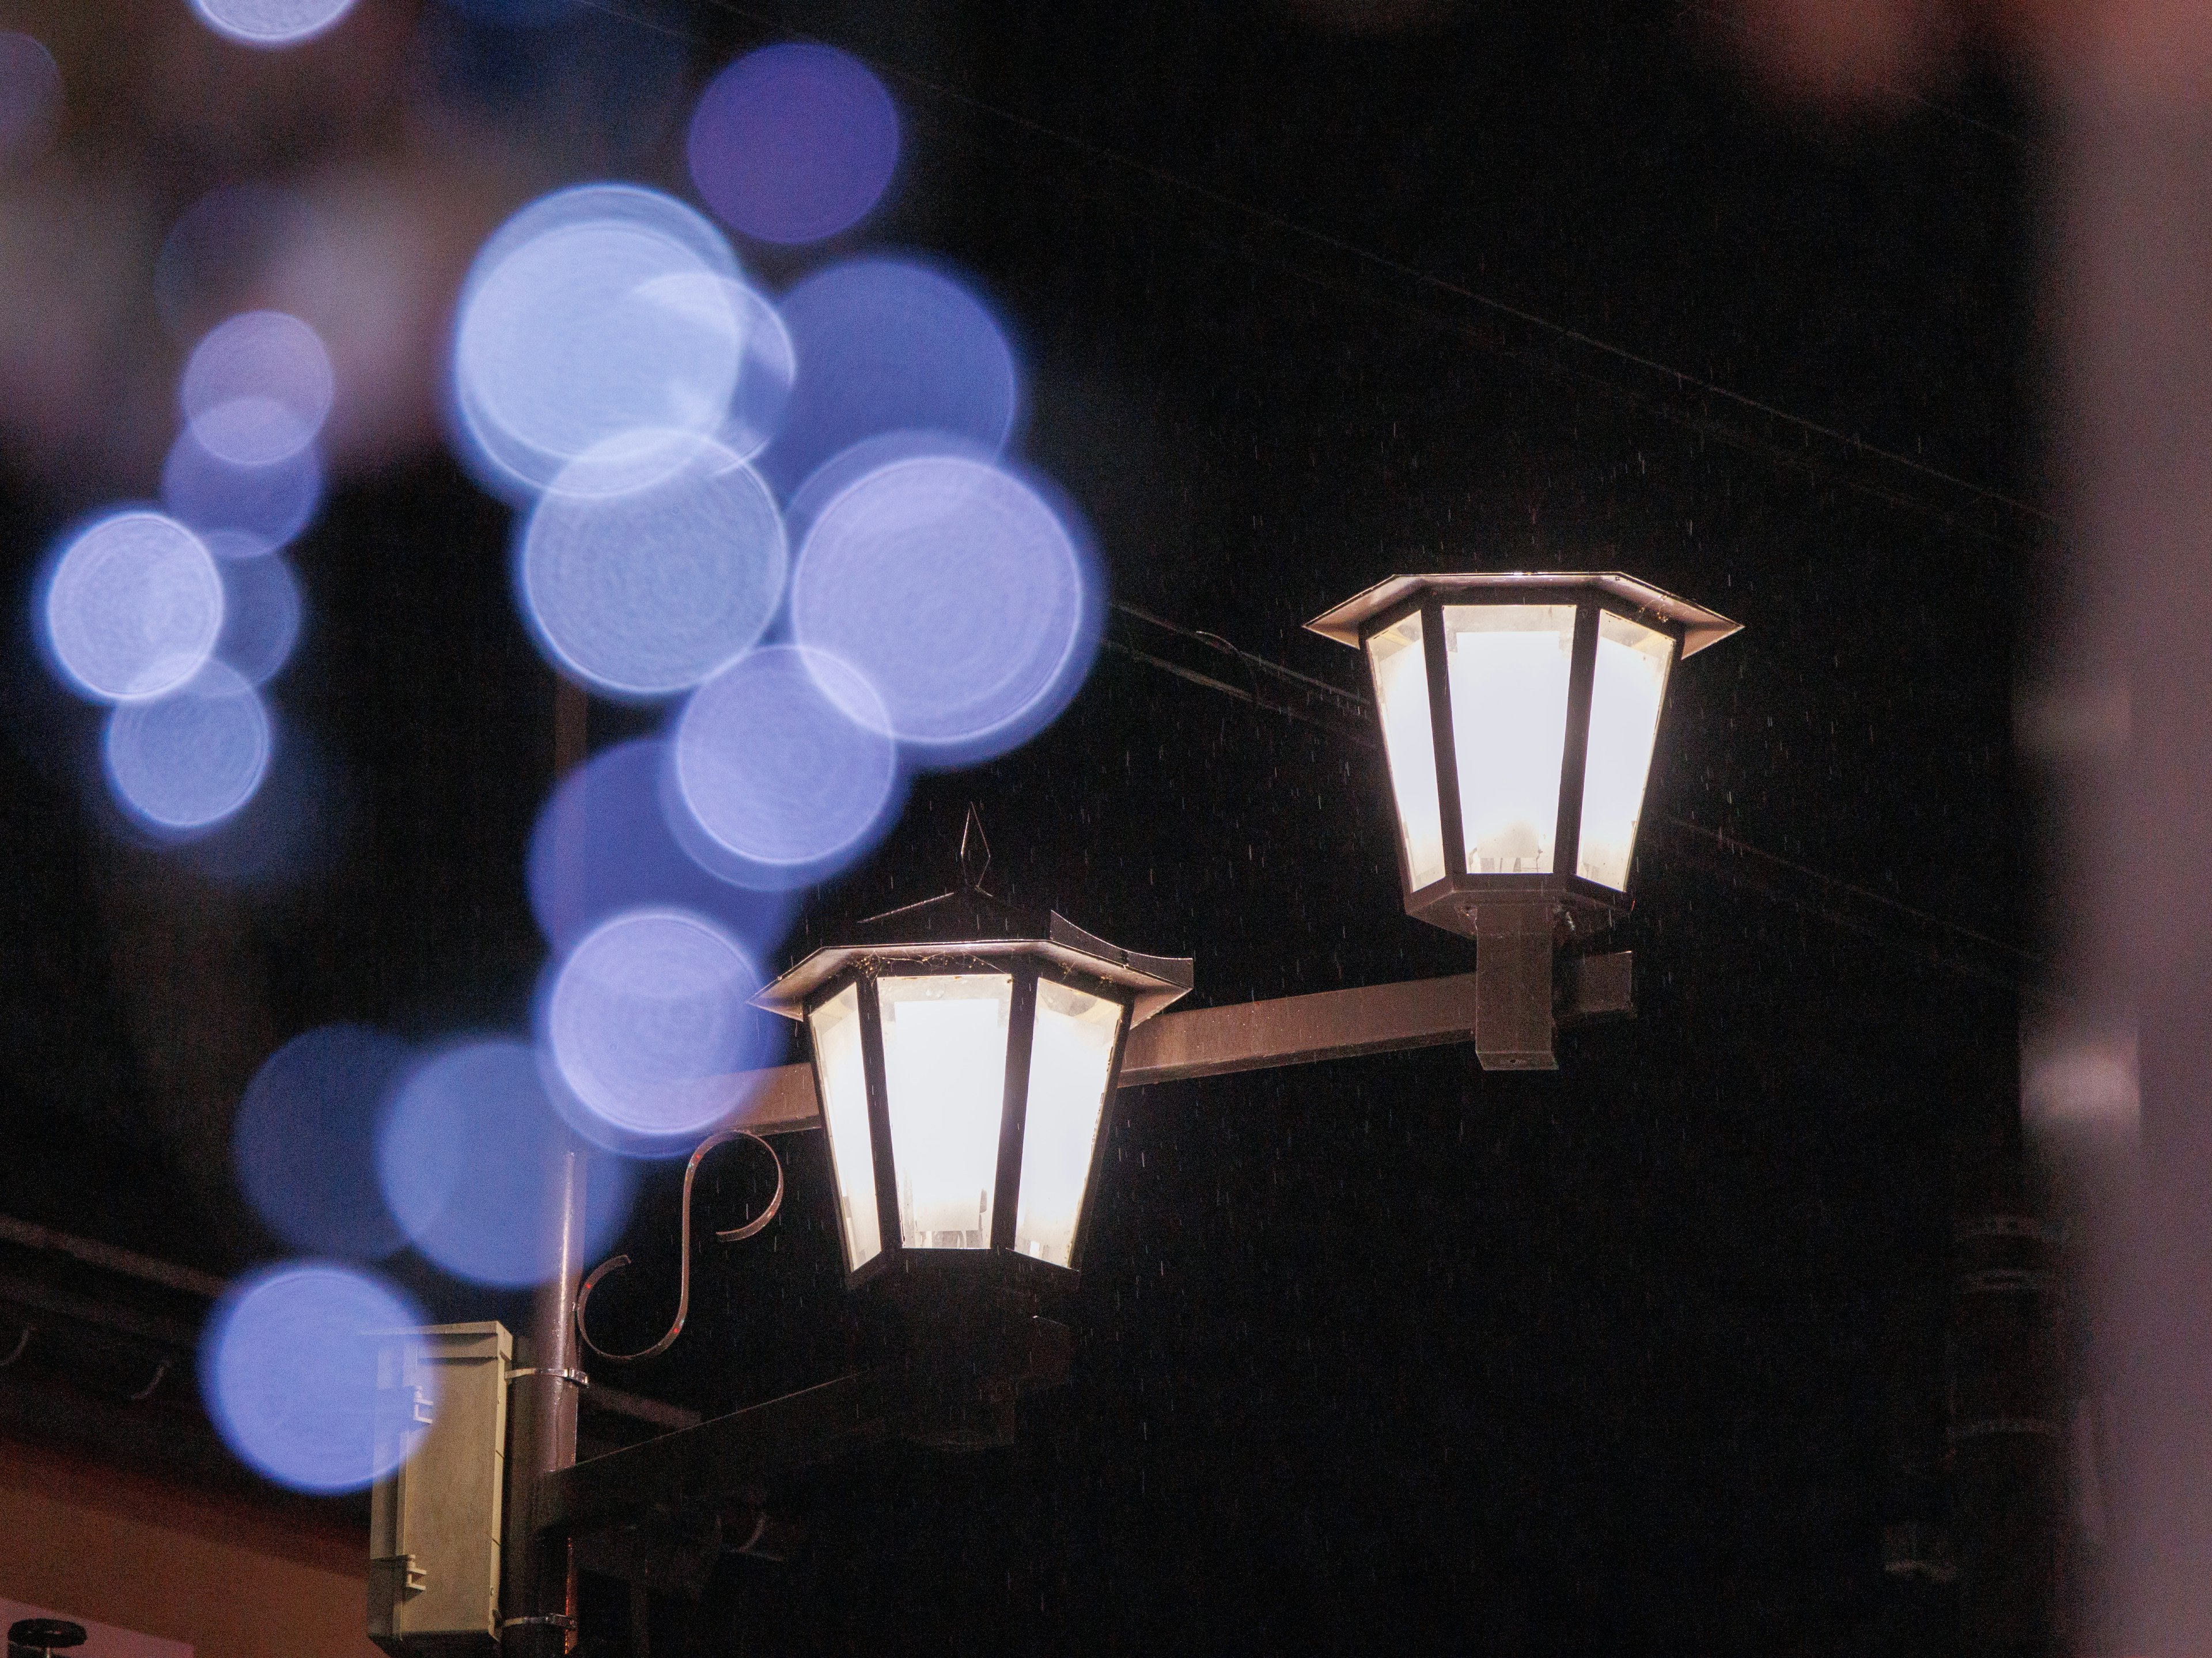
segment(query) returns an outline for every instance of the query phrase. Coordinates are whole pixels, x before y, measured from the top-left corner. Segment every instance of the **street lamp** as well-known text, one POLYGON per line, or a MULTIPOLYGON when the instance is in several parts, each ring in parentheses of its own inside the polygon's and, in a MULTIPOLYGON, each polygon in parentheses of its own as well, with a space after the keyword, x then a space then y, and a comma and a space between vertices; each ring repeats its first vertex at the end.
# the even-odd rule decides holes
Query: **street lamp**
MULTIPOLYGON (((1011 1442, 1018 1395, 1068 1380, 1073 1337, 1037 1309, 1045 1293, 1076 1283, 1105 1145, 1106 1102, 1118 1089, 1471 1041, 1486 1068, 1553 1068, 1553 1024, 1630 1011, 1628 954, 1576 957, 1553 981, 1554 938, 1595 935, 1624 908, 1649 772, 1674 662, 1737 631, 1727 619, 1616 573, 1394 577, 1308 625, 1367 654, 1391 783, 1407 910, 1479 942, 1474 973, 1162 1012, 1193 988, 1193 961, 1127 951, 1054 916, 1032 923, 981 890, 988 854, 973 814, 962 838, 962 889, 861 924, 884 938, 816 950, 758 994, 759 1005, 806 1026, 813 1058, 752 1076, 738 1117, 696 1148, 685 1174, 676 1318, 659 1342, 637 1352, 608 1353, 585 1334, 585 1300, 628 1256, 554 1285, 553 1346, 494 1379, 531 1385, 510 1455, 502 1411, 448 1412, 414 1454, 422 1477, 380 1485, 378 1513, 395 1519, 375 1637, 392 1654, 434 1654, 496 1631, 509 1658, 556 1658, 566 1637, 564 1552, 587 1547, 637 1583, 658 1582, 655 1549, 709 1566, 720 1549, 759 1546, 769 1483, 863 1443, 894 1436, 957 1449, 1011 1442), (845 1275, 893 1327, 875 1363, 812 1387, 577 1462, 538 1455, 533 1436, 574 1436, 574 1335, 601 1359, 623 1363, 664 1353, 683 1330, 689 1298, 691 1187, 702 1158, 724 1142, 820 1127, 827 1131, 845 1275), (462 1514, 445 1495, 487 1467, 505 1481, 504 1507, 462 1514), (445 1574, 471 1586, 466 1617, 437 1623, 416 1587, 445 1574), (487 1549, 500 1605, 482 1595, 487 1549)), ((489 1323, 428 1333, 496 1348, 507 1333, 489 1323)), ((756 1235, 781 1207, 777 1196, 725 1241, 756 1235)), ((573 1161, 563 1212, 580 1208, 573 1161)))
POLYGON ((1054 915, 1031 921, 973 886, 883 918, 901 924, 893 940, 817 949, 759 993, 757 1005, 807 1026, 817 1107, 828 1136, 848 1286, 877 1284, 899 1327, 894 1351, 905 1436, 945 1448, 969 1448, 1012 1442, 1016 1393, 1063 1372, 1071 1343, 1064 1327, 1037 1315, 1042 1297, 1077 1282, 1097 1173, 1104 1157, 1104 1108, 1119 1084, 1130 1030, 1190 991, 1193 961, 1128 952, 1054 915))
POLYGON ((821 1116, 828 1132, 848 1284, 918 1270, 1004 1275, 1039 1287, 1073 1283, 1080 1263, 1105 1103, 1116 1087, 1128 1030, 1189 992, 1194 963, 1123 950, 1054 915, 1032 925, 967 893, 967 912, 889 943, 819 948, 785 973, 756 999, 762 1007, 805 1023, 821 1116))
POLYGON ((1553 947, 1559 940, 1602 932, 1624 909, 1650 764, 1674 663, 1737 632, 1739 624, 1620 573, 1475 573, 1392 577, 1308 623, 1310 630, 1364 651, 1370 670, 1391 786, 1404 902, 1408 914, 1479 940, 1481 1011, 1489 1029, 1478 1050, 1487 1068, 1552 1068, 1553 947))

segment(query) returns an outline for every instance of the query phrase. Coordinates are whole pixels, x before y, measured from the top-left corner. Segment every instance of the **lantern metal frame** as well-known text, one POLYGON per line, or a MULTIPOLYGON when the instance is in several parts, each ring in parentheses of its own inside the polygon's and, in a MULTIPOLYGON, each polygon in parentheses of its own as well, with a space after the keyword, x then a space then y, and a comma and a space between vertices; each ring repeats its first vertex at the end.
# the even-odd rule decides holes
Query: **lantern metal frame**
MULTIPOLYGON (((877 1254, 856 1266, 842 1218, 838 1234, 849 1289, 894 1273, 951 1274, 993 1278, 1042 1291, 1071 1288, 1078 1281, 1110 1135, 1111 1108, 1133 1029, 1188 993, 1194 982, 1194 961, 1126 951, 1054 914, 1030 935, 828 946, 811 952, 756 996, 756 1005, 804 1025, 812 1043, 814 1013, 856 986, 872 1177, 880 1242, 877 1254), (948 1248, 907 1245, 900 1223, 880 994, 882 980, 978 974, 1008 975, 1012 981, 988 1244, 980 1248, 948 1248), (1047 981, 1111 1002, 1121 1010, 1101 1094, 1097 1120, 1066 1266, 1015 1248, 1039 986, 1047 981)), ((818 1058, 812 1066, 815 1103, 824 1122, 830 1118, 828 1088, 818 1058)), ((863 1194, 845 1190, 844 1172, 833 1154, 832 1172, 840 1206, 863 1194)))
MULTIPOLYGON (((1445 873, 1441 878, 1415 887, 1396 778, 1391 778, 1390 801, 1404 906, 1408 914, 1465 937, 1534 931, 1533 909, 1548 920, 1553 934, 1570 937, 1601 932, 1629 908, 1628 893, 1578 874, 1583 801, 1600 617, 1610 613, 1660 633, 1675 641, 1654 729, 1662 729, 1678 663, 1741 630, 1738 623, 1620 572, 1485 572, 1393 576, 1308 622, 1308 630, 1357 649, 1366 662, 1378 723, 1385 715, 1370 642, 1375 635, 1419 614, 1445 873), (1537 874, 1468 871, 1443 612, 1448 605, 1571 604, 1575 612, 1552 872, 1537 874)), ((1646 795, 1657 753, 1656 738, 1644 780, 1646 795)), ((1640 799, 1635 840, 1640 840, 1643 816, 1640 799)))

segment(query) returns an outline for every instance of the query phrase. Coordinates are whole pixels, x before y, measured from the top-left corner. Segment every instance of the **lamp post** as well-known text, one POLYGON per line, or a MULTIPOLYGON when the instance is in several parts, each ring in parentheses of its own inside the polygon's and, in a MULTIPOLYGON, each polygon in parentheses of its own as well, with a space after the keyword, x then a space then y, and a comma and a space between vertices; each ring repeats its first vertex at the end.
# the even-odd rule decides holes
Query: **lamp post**
MULTIPOLYGON (((637 1353, 607 1353, 583 1329, 589 1291, 629 1260, 617 1255, 561 1297, 576 1333, 598 1357, 621 1363, 664 1352, 682 1333, 689 1296, 690 1192, 700 1161, 722 1142, 826 1129, 847 1284, 896 1315, 897 1350, 869 1369, 569 1466, 526 1464, 502 1529, 494 1479, 486 1512, 457 1509, 450 1492, 507 1455, 502 1411, 455 1412, 432 1426, 410 1462, 424 1474, 380 1481, 374 1506, 390 1591, 371 1610, 374 1638, 395 1655, 447 1652, 506 1631, 510 1651, 546 1650, 566 1637, 570 1616, 538 1608, 569 1544, 590 1544, 642 1594, 681 1561, 695 1574, 726 1549, 763 1551, 769 1486, 799 1469, 890 1436, 959 1449, 1008 1442, 1017 1395, 1068 1380, 1073 1340, 1039 1306, 1078 1279, 1116 1089, 1471 1041, 1485 1068, 1552 1068, 1554 1023, 1630 1011, 1628 953, 1553 957, 1557 943, 1596 938, 1625 908, 1646 785, 1674 663, 1738 630, 1725 618, 1617 573, 1393 577, 1308 624, 1367 655, 1389 773, 1407 911, 1479 943, 1474 974, 1165 1012, 1193 987, 1193 961, 1127 951, 1054 916, 1032 923, 981 890, 963 838, 963 890, 875 920, 880 938, 816 950, 760 993, 759 1005, 805 1025, 813 1058, 744 1078, 743 1107, 694 1153, 684 1185, 685 1243, 675 1320, 659 1341, 637 1353), (472 1588, 465 1616, 410 1616, 410 1600, 449 1575, 480 1585, 487 1546, 495 1582, 507 1563, 507 1612, 472 1588), (516 1563, 545 1562, 532 1597, 514 1606, 516 1563)), ((425 1333, 498 1351, 507 1333, 485 1324, 425 1333)), ((755 1221, 716 1236, 734 1242, 769 1224, 782 1200, 778 1195, 755 1221)))
POLYGON ((1312 620, 1310 630, 1361 650, 1367 660, 1390 781, 1404 902, 1408 914, 1478 940, 1479 1056, 1486 1069, 1556 1069, 1553 1040, 1555 947, 1601 933, 1624 913, 1650 770, 1674 663, 1735 633, 1739 624, 1621 573, 1468 573, 1391 577, 1312 620))

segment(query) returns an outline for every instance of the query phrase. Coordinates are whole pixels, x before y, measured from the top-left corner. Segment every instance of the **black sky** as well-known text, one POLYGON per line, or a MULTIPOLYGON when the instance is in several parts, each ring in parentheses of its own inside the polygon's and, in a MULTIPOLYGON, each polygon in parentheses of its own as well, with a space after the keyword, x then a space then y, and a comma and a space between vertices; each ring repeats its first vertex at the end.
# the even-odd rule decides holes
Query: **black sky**
MULTIPOLYGON (((854 242, 918 246, 969 271, 1005 313, 1030 367, 1025 452, 1088 513, 1116 599, 1351 688, 1357 659, 1298 630, 1304 618, 1395 570, 1623 568, 1742 621, 1746 633, 1680 671, 1649 807, 2005 940, 2024 909, 2008 699, 2037 497, 2032 119, 1996 82, 1950 85, 1881 123, 1826 126, 1761 99, 1673 7, 1463 8, 1438 31, 1351 39, 1273 7, 938 4, 792 9, 788 19, 878 61, 908 123, 898 203, 854 242)), ((1638 876, 1639 1018, 1566 1036, 1558 1076, 1483 1076, 1459 1049, 1133 1091, 1117 1100, 1091 1268, 1066 1315, 1081 1339, 1076 1385, 1035 1406, 1018 1448, 957 1461, 901 1451, 830 1469, 793 1493, 811 1540, 793 1564, 728 1561, 702 1604, 663 1613, 714 1652, 1940 1651, 1941 1612, 1881 1576, 1880 1528, 1940 1500, 1940 1284, 1959 1160, 2012 1109, 2017 1005, 1917 929, 1794 877, 1762 893, 1680 831, 1648 839, 1638 876)), ((543 952, 522 895, 521 849, 551 774, 552 687, 507 597, 504 514, 439 461, 345 490, 298 551, 315 630, 278 700, 317 753, 341 829, 311 875, 243 908, 241 1051, 343 1017, 422 1035, 521 1020, 543 952)), ((1110 648, 1060 723, 1006 761, 922 782, 885 849, 810 905, 806 936, 941 886, 966 803, 981 806, 1003 890, 1138 949, 1195 954, 1203 1002, 1467 969, 1469 948, 1402 916, 1375 750, 1159 673, 1110 648)), ((131 981, 178 968, 118 945, 114 829, 84 803, 89 720, 71 723, 18 633, 0 784, 3 1209, 223 1271, 275 1252, 154 1098, 131 981)), ((768 1238, 708 1262, 705 1304, 675 1351, 620 1385, 719 1410, 830 1375, 848 1333, 819 1140, 787 1141, 794 1193, 768 1238)), ((682 18, 702 67, 773 33, 769 19, 702 3, 682 18)), ((51 525, 19 490, 7 525, 22 591, 51 525)), ((633 1232, 642 1257, 666 1259, 673 1194, 656 1188, 633 1232)), ((482 1315, 496 1303, 420 1272, 441 1314, 482 1315)), ((595 744, 637 728, 601 712, 595 744)))

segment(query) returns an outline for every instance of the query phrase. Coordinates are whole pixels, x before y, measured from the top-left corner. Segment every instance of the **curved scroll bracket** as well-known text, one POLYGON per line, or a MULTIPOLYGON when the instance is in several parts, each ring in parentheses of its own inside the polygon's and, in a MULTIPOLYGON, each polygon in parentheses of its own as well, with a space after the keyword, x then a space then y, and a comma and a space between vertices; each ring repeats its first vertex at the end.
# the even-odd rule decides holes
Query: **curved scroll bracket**
POLYGON ((629 1363, 655 1357, 667 1351, 684 1328, 689 1309, 693 1187, 699 1169, 708 1154, 720 1145, 738 1139, 752 1140, 768 1152, 775 1169, 775 1187, 768 1204, 760 1214, 742 1226, 714 1233, 717 1242, 744 1242, 762 1231, 778 1215, 786 1191, 783 1167, 773 1146, 763 1137, 744 1129, 727 1129, 708 1138, 696 1148, 686 1166, 682 1191, 678 1303, 672 1323, 659 1340, 640 1351, 613 1353, 599 1346, 590 1336, 585 1324, 589 1296, 603 1279, 632 1264, 629 1254, 616 1255, 594 1268, 579 1287, 574 1317, 578 1336, 592 1353, 612 1363, 629 1363))

